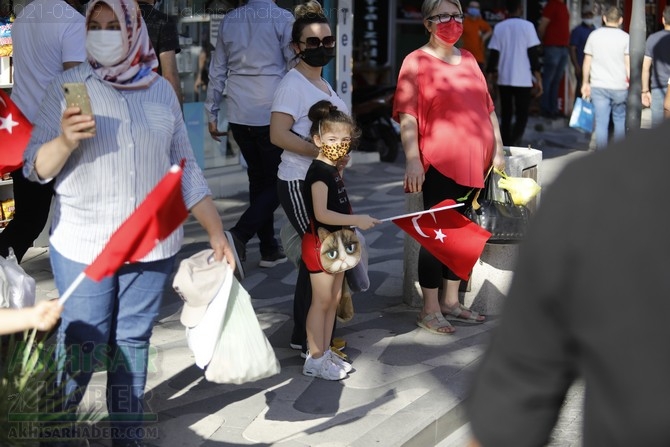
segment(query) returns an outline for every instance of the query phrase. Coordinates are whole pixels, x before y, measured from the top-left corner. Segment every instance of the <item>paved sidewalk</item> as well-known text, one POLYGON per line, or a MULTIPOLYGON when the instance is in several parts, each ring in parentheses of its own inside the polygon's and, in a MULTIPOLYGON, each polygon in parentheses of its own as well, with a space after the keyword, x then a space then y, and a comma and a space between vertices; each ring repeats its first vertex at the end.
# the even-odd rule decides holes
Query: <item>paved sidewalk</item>
MULTIPOLYGON (((297 271, 289 262, 267 270, 257 267, 260 257, 257 240, 250 241, 245 268, 248 276, 241 283, 251 294, 257 315, 281 363, 281 374, 267 379, 242 385, 220 385, 207 382, 187 346, 179 319, 181 302, 169 286, 152 339, 156 351, 147 386, 148 413, 156 415, 157 422, 149 428, 150 442, 159 446, 241 445, 282 446, 395 446, 464 445, 467 435, 462 403, 474 370, 487 344, 490 331, 495 325, 495 315, 483 325, 455 325, 457 330, 454 336, 434 335, 418 328, 414 322, 418 311, 403 304, 402 292, 404 232, 390 222, 365 233, 370 250, 370 290, 354 295, 355 317, 346 324, 338 324, 337 335, 348 340, 346 351, 353 361, 354 370, 347 379, 335 383, 302 376, 301 371, 303 360, 288 346, 292 323, 292 300, 297 271)), ((355 212, 382 218, 403 213, 405 205, 402 184, 404 163, 402 157, 395 163, 355 163, 347 170, 345 181, 355 212)), ((528 126, 527 142, 546 153, 542 168, 543 187, 547 188, 566 162, 588 154, 588 137, 566 127, 553 127, 534 119, 528 126), (542 131, 534 129, 539 123, 546 126, 542 131)), ((231 227, 246 207, 246 177, 239 169, 226 172, 221 181, 231 193, 215 202, 227 228, 231 227)), ((22 266, 38 281, 38 299, 57 297, 46 248, 32 248, 22 266)), ((185 225, 186 242, 179 256, 180 260, 208 246, 206 235, 191 218, 185 225)), ((95 375, 84 402, 90 407, 104 409, 104 373, 95 375)), ((580 393, 572 401, 570 426, 578 428, 580 393)), ((556 445, 576 445, 574 431, 564 430, 556 445)), ((287 221, 279 209, 276 214, 278 227, 287 221)), ((91 445, 106 446, 108 441, 93 440, 91 445)))

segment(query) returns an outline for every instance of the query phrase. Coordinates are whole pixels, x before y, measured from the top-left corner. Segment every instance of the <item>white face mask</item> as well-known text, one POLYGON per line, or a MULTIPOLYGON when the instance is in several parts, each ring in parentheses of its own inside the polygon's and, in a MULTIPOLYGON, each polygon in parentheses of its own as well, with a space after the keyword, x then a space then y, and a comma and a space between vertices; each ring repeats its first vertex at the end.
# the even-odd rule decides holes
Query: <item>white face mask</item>
POLYGON ((583 18, 583 23, 589 26, 593 25, 594 21, 594 19, 589 19, 585 18, 584 20, 583 18))
POLYGON ((103 66, 113 66, 121 61, 126 55, 126 51, 123 46, 123 42, 122 35, 120 30, 92 30, 87 32, 86 43, 86 50, 91 57, 103 66))

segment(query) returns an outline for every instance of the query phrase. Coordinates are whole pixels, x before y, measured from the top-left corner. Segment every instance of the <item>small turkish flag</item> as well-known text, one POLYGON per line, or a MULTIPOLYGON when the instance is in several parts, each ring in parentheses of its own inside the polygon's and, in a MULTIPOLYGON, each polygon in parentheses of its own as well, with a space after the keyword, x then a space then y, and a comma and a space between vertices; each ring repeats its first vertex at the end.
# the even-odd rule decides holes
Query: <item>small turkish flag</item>
POLYGON ((0 91, 0 139, 3 143, 0 152, 0 174, 4 174, 13 171, 22 166, 23 162, 23 153, 30 139, 32 129, 32 125, 10 98, 1 88, 0 91))
MULTIPOLYGON (((483 251, 485 245, 491 234, 454 209, 443 209, 432 212, 427 212, 416 215, 403 216, 391 220, 406 232, 441 262, 454 272, 458 276, 465 280, 469 279, 473 267, 483 251)), ((455 204, 454 200, 448 199, 430 208, 436 209, 455 204)))
POLYGON ((184 163, 182 160, 182 167, 174 165, 134 212, 129 216, 113 234, 103 250, 89 266, 83 272, 86 276, 96 281, 114 273, 126 262, 137 262, 145 256, 162 240, 166 238, 181 225, 188 216, 188 211, 183 201, 182 188, 182 168, 184 163))

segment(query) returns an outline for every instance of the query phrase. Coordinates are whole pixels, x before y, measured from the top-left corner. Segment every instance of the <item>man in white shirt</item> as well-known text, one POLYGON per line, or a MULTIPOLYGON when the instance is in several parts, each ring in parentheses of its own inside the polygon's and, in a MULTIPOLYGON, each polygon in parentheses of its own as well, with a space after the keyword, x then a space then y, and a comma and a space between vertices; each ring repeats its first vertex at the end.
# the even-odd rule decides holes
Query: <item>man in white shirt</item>
MULTIPOLYGON (((76 10, 81 6, 77 0, 34 0, 18 10, 12 28, 14 79, 11 98, 31 123, 35 121, 39 112, 39 107, 47 87, 55 77, 64 71, 77 65, 86 59, 85 40, 85 18, 76 10)), ((15 208, 14 217, 0 235, 0 255, 7 257, 9 247, 13 248, 16 258, 20 261, 46 224, 53 194, 52 182, 44 185, 25 180, 21 168, 12 173, 15 208)))
POLYGON ((500 99, 500 126, 503 143, 508 146, 519 146, 527 123, 531 98, 531 88, 536 84, 539 90, 538 96, 542 94, 542 82, 539 59, 539 49, 540 41, 532 23, 521 18, 522 8, 520 0, 508 0, 506 4, 511 16, 495 26, 492 37, 489 43, 489 58, 487 66, 487 79, 490 86, 496 76, 500 99), (514 114, 514 125, 512 125, 512 118, 514 114))
POLYGON ((584 51, 585 55, 583 64, 582 97, 591 99, 594 107, 596 150, 602 150, 608 145, 608 128, 611 113, 614 129, 614 140, 621 140, 625 135, 625 120, 630 70, 629 47, 629 35, 619 28, 623 21, 621 10, 614 6, 607 8, 603 16, 604 26, 592 32, 587 39, 584 51))
POLYGON ((226 234, 235 248, 239 275, 244 278, 243 263, 246 259, 246 244, 255 235, 259 237, 261 257, 259 267, 272 267, 287 260, 275 236, 273 213, 279 205, 277 193, 277 172, 282 150, 271 143, 269 134, 270 112, 275 90, 286 72, 289 62, 294 56, 289 46, 294 18, 291 12, 277 6, 274 0, 251 0, 245 5, 228 12, 220 24, 215 48, 209 70, 209 81, 205 106, 209 119, 209 132, 215 140, 228 133, 217 129, 219 105, 226 90, 228 121, 234 137, 248 166, 250 205, 237 222, 226 234))

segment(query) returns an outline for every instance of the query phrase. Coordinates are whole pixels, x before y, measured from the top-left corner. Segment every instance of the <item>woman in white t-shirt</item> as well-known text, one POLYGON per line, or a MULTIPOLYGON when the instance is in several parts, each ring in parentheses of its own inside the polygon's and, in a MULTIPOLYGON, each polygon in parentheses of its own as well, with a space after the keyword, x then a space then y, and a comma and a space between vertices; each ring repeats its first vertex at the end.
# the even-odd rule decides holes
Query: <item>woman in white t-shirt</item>
MULTIPOLYGON (((272 143, 283 149, 281 160, 278 170, 278 194, 280 203, 294 229, 301 239, 309 227, 309 219, 303 195, 304 180, 311 162, 320 153, 309 137, 311 124, 308 114, 310 107, 320 100, 327 100, 340 110, 348 114, 349 110, 329 84, 322 77, 322 68, 335 57, 335 47, 336 39, 333 35, 325 13, 318 2, 310 1, 295 8, 295 20, 292 31, 292 47, 297 54, 298 64, 287 73, 279 85, 275 94, 271 112, 270 135, 272 143)), ((301 349, 306 358, 306 338, 305 323, 311 300, 311 287, 308 273, 303 264, 299 269, 295 292, 293 313, 294 325, 290 345, 294 349, 301 349)), ((350 157, 338 162, 338 169, 343 169, 350 157)))
POLYGON ((308 229, 309 223, 302 195, 302 185, 309 166, 319 152, 309 136, 311 122, 308 117, 308 112, 311 106, 321 100, 327 100, 345 113, 349 113, 346 106, 326 80, 322 78, 322 69, 335 55, 335 40, 325 14, 317 2, 312 1, 297 7, 295 11, 296 19, 293 26, 291 46, 297 52, 298 64, 286 74, 275 93, 271 111, 270 135, 272 143, 284 149, 278 171, 278 190, 280 202, 289 220, 300 236, 308 229))

